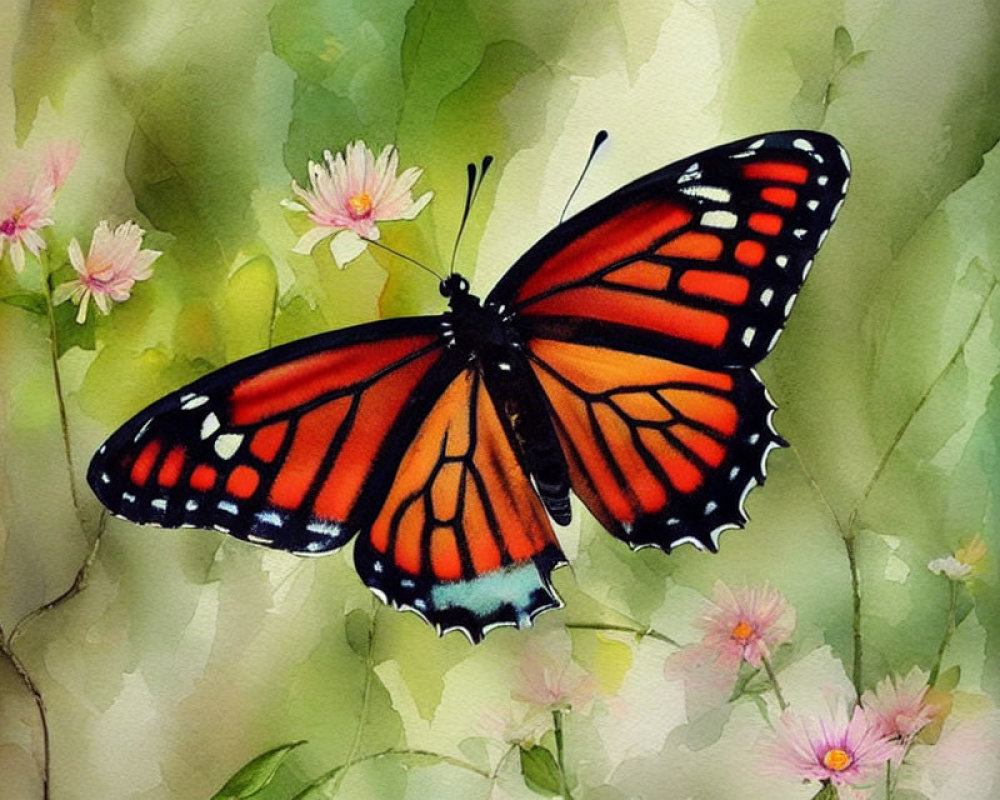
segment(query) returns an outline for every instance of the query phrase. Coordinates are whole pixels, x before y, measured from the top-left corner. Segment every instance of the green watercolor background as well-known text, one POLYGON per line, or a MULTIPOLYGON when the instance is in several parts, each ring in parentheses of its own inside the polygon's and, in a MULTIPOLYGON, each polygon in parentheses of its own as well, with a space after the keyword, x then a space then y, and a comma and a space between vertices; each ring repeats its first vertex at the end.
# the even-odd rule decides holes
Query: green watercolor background
MULTIPOLYGON (((718 577, 733 586, 771 581, 797 609, 798 627, 782 673, 790 696, 804 698, 851 672, 851 576, 839 525, 854 518, 863 602, 863 684, 932 661, 945 625, 948 587, 924 566, 979 530, 992 550, 944 661, 962 666, 960 689, 990 707, 1000 695, 1000 582, 997 566, 1000 477, 1000 293, 994 290, 1000 254, 1000 6, 989 3, 733 0, 702 2, 418 0, 16 0, 0 7, 0 157, 7 168, 54 140, 77 139, 83 154, 58 200, 50 241, 58 259, 72 236, 86 241, 99 219, 137 219, 165 253, 128 302, 76 332, 67 307, 57 315, 66 351, 59 360, 85 523, 81 531, 69 493, 44 317, 0 303, 0 626, 5 630, 67 590, 90 551, 100 513, 82 478, 90 454, 112 429, 150 400, 213 368, 274 343, 383 316, 437 312, 443 307, 433 280, 382 252, 369 252, 340 272, 323 246, 310 258, 291 253, 302 224, 279 205, 311 159, 361 137, 374 147, 394 142, 436 198, 416 222, 385 225, 384 241, 434 265, 447 262, 464 199, 464 164, 491 152, 498 160, 465 237, 459 266, 482 292, 557 219, 596 129, 608 128, 612 138, 586 178, 577 207, 662 164, 730 139, 785 127, 819 128, 838 135, 853 156, 852 191, 778 346, 760 370, 779 406, 775 426, 794 446, 770 455, 768 485, 751 493, 747 530, 725 534, 721 554, 631 552, 586 517, 560 534, 574 565, 555 574, 567 608, 541 616, 533 631, 499 630, 474 649, 458 633, 440 639, 414 616, 379 607, 354 573, 349 551, 309 562, 199 531, 163 531, 111 520, 80 592, 25 624, 11 646, 47 704, 53 798, 208 798, 249 759, 279 744, 301 740, 260 797, 283 799, 348 760, 392 749, 433 751, 489 772, 499 752, 484 720, 508 709, 523 649, 560 639, 567 623, 651 625, 682 642, 696 638, 691 622, 718 577)), ((686 711, 682 687, 663 678, 664 642, 573 629, 573 659, 598 678, 601 697, 591 710, 566 716, 566 749, 577 797, 807 798, 810 788, 759 774, 753 748, 763 724, 755 702, 737 702, 697 718, 686 711)), ((509 758, 497 787, 468 768, 413 755, 364 760, 314 796, 417 798, 532 797, 509 758)), ((35 707, 9 659, 1 659, 0 693, 0 796, 38 797, 43 743, 35 707)), ((0 296, 38 290, 38 264, 16 277, 6 260, 0 267, 0 296)), ((998 773, 995 748, 976 765, 984 799, 998 773)), ((970 788, 936 797, 980 797, 970 788)))

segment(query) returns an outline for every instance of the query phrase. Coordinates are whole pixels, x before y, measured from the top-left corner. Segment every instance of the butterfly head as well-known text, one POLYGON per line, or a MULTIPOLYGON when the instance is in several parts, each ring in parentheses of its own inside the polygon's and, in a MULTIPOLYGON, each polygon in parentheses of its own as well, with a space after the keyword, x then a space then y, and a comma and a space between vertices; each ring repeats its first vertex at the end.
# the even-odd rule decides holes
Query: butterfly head
POLYGON ((453 306, 458 298, 469 295, 469 282, 461 275, 457 273, 453 273, 440 282, 439 289, 442 296, 449 299, 449 303, 453 306))

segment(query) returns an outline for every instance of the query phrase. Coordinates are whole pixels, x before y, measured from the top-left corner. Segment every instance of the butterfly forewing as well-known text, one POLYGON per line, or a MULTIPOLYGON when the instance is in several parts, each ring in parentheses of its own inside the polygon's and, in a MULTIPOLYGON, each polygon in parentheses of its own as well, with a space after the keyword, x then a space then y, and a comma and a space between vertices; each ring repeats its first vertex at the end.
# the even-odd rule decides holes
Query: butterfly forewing
POLYGON ((708 151, 644 177, 595 204, 552 231, 515 264, 490 295, 489 301, 511 308, 524 332, 655 355, 707 366, 749 366, 759 361, 773 346, 817 251, 837 214, 846 191, 849 170, 845 150, 832 137, 815 132, 795 131, 762 135, 708 151))
POLYGON ((313 337, 237 362, 163 398, 124 425, 102 447, 91 463, 88 479, 97 496, 112 512, 136 522, 176 526, 213 527, 257 543, 304 554, 322 553, 339 547, 355 533, 364 516, 359 505, 363 498, 383 488, 422 410, 436 397, 429 386, 440 367, 444 349, 436 319, 389 321, 313 337))

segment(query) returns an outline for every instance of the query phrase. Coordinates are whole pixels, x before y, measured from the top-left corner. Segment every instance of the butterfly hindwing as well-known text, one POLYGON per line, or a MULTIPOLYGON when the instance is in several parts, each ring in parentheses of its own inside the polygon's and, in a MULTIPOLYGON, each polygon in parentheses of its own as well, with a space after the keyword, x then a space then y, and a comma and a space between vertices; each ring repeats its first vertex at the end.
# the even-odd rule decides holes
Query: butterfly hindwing
POLYGON ((767 452, 781 442, 769 423, 773 407, 755 373, 750 369, 710 370, 688 366, 670 360, 554 340, 530 340, 529 359, 550 402, 560 442, 567 459, 574 490, 607 530, 633 547, 656 546, 667 551, 683 540, 715 551, 720 530, 745 522, 741 504, 747 492, 764 478, 763 466, 767 452))
POLYGON ((306 555, 320 554, 341 546, 355 533, 366 515, 363 501, 386 488, 380 479, 397 460, 423 408, 433 402, 444 349, 437 319, 429 317, 378 322, 291 343, 229 365, 161 399, 126 423, 103 445, 91 463, 87 479, 100 500, 114 513, 133 521, 166 526, 212 527, 253 542, 306 555))
POLYGON ((581 212, 546 235, 519 260, 491 292, 487 302, 505 306, 515 315, 519 329, 527 333, 656 355, 666 354, 684 363, 708 366, 749 366, 759 361, 774 345, 817 250, 838 213, 846 191, 849 171, 846 153, 833 137, 812 131, 791 131, 758 136, 706 151, 641 178, 581 212))
POLYGON ((490 627, 505 624, 524 626, 540 611, 561 605, 549 582, 550 571, 564 561, 544 507, 530 483, 524 465, 512 445, 480 372, 472 365, 457 376, 426 415, 401 461, 391 488, 369 530, 355 544, 355 563, 364 582, 393 604, 415 611, 441 630, 462 629, 472 640, 479 640, 490 627))

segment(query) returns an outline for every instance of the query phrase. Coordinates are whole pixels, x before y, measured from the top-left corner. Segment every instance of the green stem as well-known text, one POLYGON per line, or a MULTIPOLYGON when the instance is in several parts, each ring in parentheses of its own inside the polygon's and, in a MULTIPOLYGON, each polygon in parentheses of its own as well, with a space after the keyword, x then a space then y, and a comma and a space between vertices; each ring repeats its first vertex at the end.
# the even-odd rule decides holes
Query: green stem
POLYGON ((788 708, 788 704, 781 693, 776 674, 770 661, 766 656, 762 656, 761 660, 773 689, 781 711, 783 712, 788 708))
POLYGON ((666 643, 676 647, 681 646, 678 642, 652 628, 642 628, 604 623, 566 623, 564 627, 570 629, 604 631, 621 632, 635 635, 640 638, 652 638, 666 643))
POLYGON ((338 793, 345 778, 350 768, 356 761, 361 747, 371 694, 371 690, 374 667, 374 660, 373 655, 376 630, 376 621, 378 612, 381 605, 377 598, 372 595, 372 612, 369 625, 368 646, 365 658, 365 677, 362 692, 361 707, 357 726, 348 757, 344 765, 336 769, 336 779, 334 784, 331 788, 330 795, 334 796, 338 793))
POLYGON ((850 571, 852 594, 852 615, 853 649, 852 681, 856 694, 856 698, 860 698, 862 694, 862 667, 863 659, 861 626, 862 620, 862 614, 860 580, 856 550, 856 537, 852 529, 842 538, 847 552, 850 571))
POLYGON ((10 639, 6 637, 0 628, 0 651, 8 660, 14 668, 23 684, 32 697, 38 712, 42 737, 43 749, 42 772, 43 800, 47 800, 50 796, 49 790, 50 778, 50 743, 46 709, 42 695, 19 658, 10 646, 10 639))
MULTIPOLYGON (((425 750, 413 749, 397 749, 393 748, 355 758, 336 767, 320 776, 293 798, 293 800, 301 800, 320 796, 314 793, 320 789, 328 782, 344 774, 351 767, 361 763, 391 756, 413 756, 434 758, 438 761, 476 774, 486 779, 495 779, 490 773, 470 763, 448 755, 425 750)), ((332 789, 330 797, 337 789, 332 789)))
POLYGON ((928 685, 933 686, 936 682, 939 675, 944 655, 956 628, 956 614, 958 594, 958 585, 957 581, 949 579, 949 585, 950 593, 945 632, 937 652, 936 658, 929 676, 928 685))
POLYGON ((562 718, 563 712, 559 709, 553 709, 552 713, 553 723, 553 730, 555 738, 556 748, 556 760, 559 771, 560 789, 560 794, 563 800, 572 800, 566 776, 566 772, 564 754, 564 740, 562 718))
POLYGON ((51 275, 45 251, 41 251, 39 257, 42 270, 42 285, 45 298, 49 330, 50 358, 60 419, 63 444, 68 473, 70 493, 77 517, 82 528, 84 523, 75 478, 75 471, 62 383, 58 362, 59 357, 58 346, 58 335, 52 298, 51 275))
POLYGON ((891 768, 891 760, 886 760, 886 767, 885 784, 886 794, 886 800, 891 800, 893 793, 893 788, 891 768))

